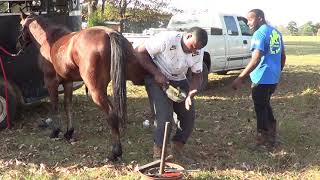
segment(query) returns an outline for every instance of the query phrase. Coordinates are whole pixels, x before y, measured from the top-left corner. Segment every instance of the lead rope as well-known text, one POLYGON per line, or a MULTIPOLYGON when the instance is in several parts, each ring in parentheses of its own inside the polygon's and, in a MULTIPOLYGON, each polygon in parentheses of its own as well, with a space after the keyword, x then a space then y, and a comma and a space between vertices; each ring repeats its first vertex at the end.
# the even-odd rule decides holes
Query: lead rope
MULTIPOLYGON (((9 107, 8 90, 8 82, 5 69, 4 66, 1 56, 0 57, 0 63, 1 67, 4 80, 5 84, 5 93, 6 103, 6 107, 7 118, 6 120, 8 130, 10 127, 11 129, 11 125, 9 113, 9 107)), ((1 46, 0 45, 0 50, 6 55, 11 57, 15 57, 19 55, 22 51, 21 49, 18 53, 15 54, 9 53, 6 49, 1 46)))

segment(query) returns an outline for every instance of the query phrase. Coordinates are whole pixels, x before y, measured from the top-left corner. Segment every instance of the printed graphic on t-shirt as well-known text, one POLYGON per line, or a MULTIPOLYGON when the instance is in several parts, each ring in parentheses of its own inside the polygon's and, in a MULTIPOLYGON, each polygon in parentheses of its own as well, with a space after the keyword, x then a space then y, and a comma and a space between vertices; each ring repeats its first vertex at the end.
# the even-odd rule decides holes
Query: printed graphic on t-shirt
POLYGON ((192 57, 197 56, 201 53, 198 51, 194 52, 196 53, 192 53, 192 57))
POLYGON ((275 30, 272 30, 272 32, 270 36, 270 53, 273 54, 278 54, 280 52, 281 48, 281 42, 279 33, 275 30))
POLYGON ((175 44, 174 46, 173 44, 170 48, 170 50, 175 50, 176 48, 175 44))

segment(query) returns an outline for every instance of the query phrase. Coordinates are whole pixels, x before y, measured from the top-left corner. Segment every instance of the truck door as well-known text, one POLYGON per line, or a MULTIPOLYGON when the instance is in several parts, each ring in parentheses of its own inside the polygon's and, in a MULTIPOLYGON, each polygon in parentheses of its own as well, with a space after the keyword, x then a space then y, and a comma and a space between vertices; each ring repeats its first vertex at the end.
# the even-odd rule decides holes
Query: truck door
POLYGON ((237 17, 240 29, 240 30, 242 37, 242 43, 243 41, 242 47, 243 49, 242 54, 244 58, 243 57, 242 67, 245 67, 249 62, 251 58, 251 50, 250 52, 251 40, 252 34, 249 27, 248 27, 246 18, 239 16, 237 17))
POLYGON ((243 40, 240 34, 237 24, 236 19, 232 16, 223 16, 223 20, 224 20, 227 32, 226 35, 226 42, 227 46, 226 50, 227 62, 227 70, 236 69, 241 68, 243 59, 243 40))
POLYGON ((221 71, 225 70, 226 66, 226 50, 225 52, 226 46, 225 41, 225 36, 223 36, 223 31, 221 28, 217 28, 211 27, 210 29, 210 33, 208 33, 208 43, 206 47, 205 46, 205 51, 209 53, 211 58, 211 63, 210 72, 214 72, 221 71))

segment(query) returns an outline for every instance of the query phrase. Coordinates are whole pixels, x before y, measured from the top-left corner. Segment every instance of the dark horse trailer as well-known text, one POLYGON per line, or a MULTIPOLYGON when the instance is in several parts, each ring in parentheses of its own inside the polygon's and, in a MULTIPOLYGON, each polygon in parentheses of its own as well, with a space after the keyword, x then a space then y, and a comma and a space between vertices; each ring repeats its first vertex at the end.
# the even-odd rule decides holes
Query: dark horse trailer
MULTIPOLYGON (((37 59, 38 59, 39 51, 33 44, 26 47, 23 53, 15 57, 10 57, 0 50, 0 57, 4 65, 4 70, 6 74, 8 85, 8 98, 6 98, 5 92, 6 85, 3 74, 3 71, 0 72, 0 128, 4 128, 7 127, 7 108, 9 113, 9 118, 12 122, 15 116, 17 106, 21 104, 32 104, 38 102, 43 98, 49 96, 44 84, 43 73, 39 70, 37 59), (6 99, 8 100, 8 108, 6 103, 6 99)), ((81 15, 80 11, 79 0, 8 0, 6 1, 0 0, 0 47, 1 47, 12 53, 17 53, 16 46, 21 27, 20 22, 20 9, 21 9, 28 14, 32 12, 39 13, 54 22, 58 24, 66 25, 71 31, 78 31, 81 27, 81 15)), ((83 83, 74 83, 75 87, 80 87, 83 83)))

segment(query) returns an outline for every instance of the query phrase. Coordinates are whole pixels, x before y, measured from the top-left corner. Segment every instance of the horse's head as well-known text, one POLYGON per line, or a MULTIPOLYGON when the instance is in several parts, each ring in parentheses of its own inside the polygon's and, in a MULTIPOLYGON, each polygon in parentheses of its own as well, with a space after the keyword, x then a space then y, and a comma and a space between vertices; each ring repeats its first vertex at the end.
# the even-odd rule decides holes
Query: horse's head
POLYGON ((29 26, 32 21, 34 21, 34 16, 36 15, 26 15, 21 9, 21 17, 20 15, 21 20, 20 22, 22 29, 21 27, 20 33, 16 46, 19 51, 23 51, 31 42, 31 35, 29 30, 29 26))

